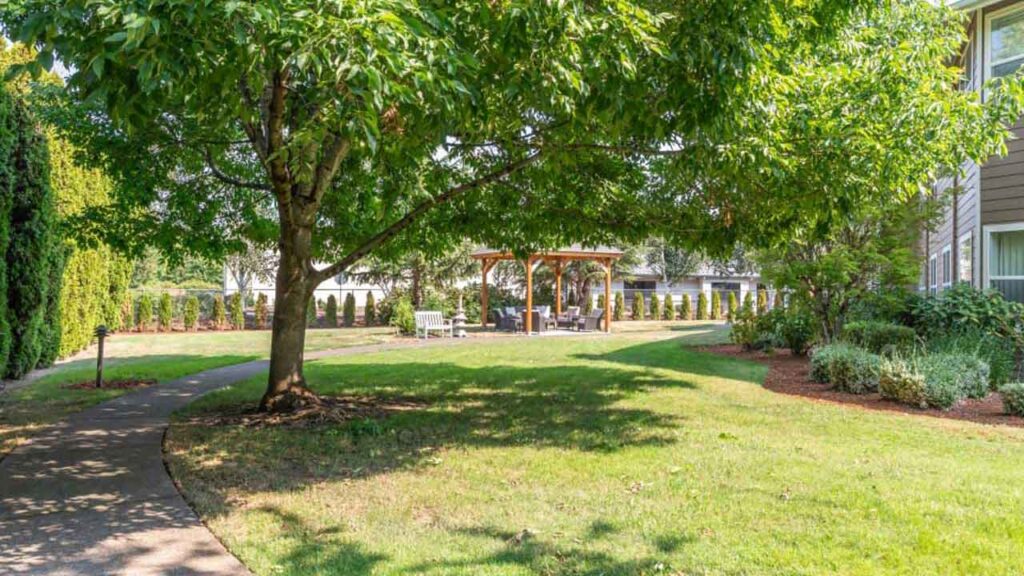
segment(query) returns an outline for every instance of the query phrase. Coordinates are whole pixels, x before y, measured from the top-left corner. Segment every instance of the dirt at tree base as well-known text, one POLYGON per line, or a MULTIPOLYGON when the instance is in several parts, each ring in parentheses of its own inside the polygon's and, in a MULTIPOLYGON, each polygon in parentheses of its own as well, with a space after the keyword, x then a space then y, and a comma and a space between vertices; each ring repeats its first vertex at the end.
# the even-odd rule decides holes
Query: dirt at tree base
POLYGON ((265 412, 254 406, 245 406, 223 409, 214 414, 202 415, 189 419, 187 423, 214 426, 239 426, 251 428, 277 427, 310 428, 325 425, 334 425, 356 420, 373 419, 380 419, 394 413, 423 408, 426 404, 421 400, 395 397, 383 398, 364 396, 320 396, 318 402, 308 404, 287 412, 265 412))
POLYGON ((992 393, 983 399, 967 399, 949 410, 923 409, 884 399, 877 393, 859 395, 837 391, 827 385, 814 382, 810 377, 810 359, 805 356, 795 356, 785 349, 770 354, 756 351, 745 351, 738 345, 722 345, 699 348, 706 352, 753 361, 766 365, 769 369, 764 382, 764 388, 779 393, 804 397, 818 401, 845 404, 871 410, 886 411, 948 419, 963 420, 985 424, 1024 427, 1024 417, 1006 414, 1003 407, 1002 398, 999 393, 992 393))

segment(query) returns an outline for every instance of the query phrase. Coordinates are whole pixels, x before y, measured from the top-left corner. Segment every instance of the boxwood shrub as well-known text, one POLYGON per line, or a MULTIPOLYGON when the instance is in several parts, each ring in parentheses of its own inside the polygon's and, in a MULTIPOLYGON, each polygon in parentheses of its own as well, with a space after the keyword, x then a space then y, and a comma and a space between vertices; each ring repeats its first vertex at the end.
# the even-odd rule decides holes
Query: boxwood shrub
POLYGON ((895 352, 908 352, 914 348, 917 342, 917 337, 915 331, 909 327, 891 323, 878 321, 856 321, 846 324, 843 330, 843 338, 853 344, 877 354, 891 354, 895 352))
POLYGON ((878 390, 881 358, 877 355, 860 348, 842 343, 836 343, 816 349, 812 357, 812 367, 811 376, 815 381, 832 384, 836 390, 857 394, 864 394, 878 390))
POLYGON ((1020 416, 1024 416, 1024 383, 1019 382, 1004 385, 1000 390, 1003 398, 1003 403, 1005 411, 1010 414, 1020 416))

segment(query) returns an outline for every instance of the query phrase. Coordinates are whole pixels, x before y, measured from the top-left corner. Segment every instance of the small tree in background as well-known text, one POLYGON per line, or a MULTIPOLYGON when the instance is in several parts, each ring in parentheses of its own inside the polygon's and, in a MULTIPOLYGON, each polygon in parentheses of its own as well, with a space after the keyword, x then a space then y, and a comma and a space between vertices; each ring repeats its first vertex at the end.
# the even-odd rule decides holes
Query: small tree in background
POLYGON ((263 329, 267 327, 268 311, 268 298, 266 294, 262 292, 260 292, 257 297, 254 309, 254 318, 256 329, 263 329))
POLYGON ((377 321, 376 306, 375 299, 372 291, 368 291, 364 307, 364 324, 369 327, 375 325, 377 321))
POLYGON ((683 294, 681 300, 680 319, 688 321, 692 319, 692 300, 690 294, 683 294))
POLYGON ((708 320, 708 301, 706 293, 702 290, 699 294, 697 302, 696 319, 699 320, 708 320))
POLYGON ((728 295, 727 307, 728 311, 727 319, 731 322, 735 320, 738 309, 738 298, 734 292, 730 291, 728 295))
POLYGON ((754 307, 753 292, 748 290, 744 298, 743 307, 743 311, 750 314, 754 314, 754 307))
POLYGON ((346 296, 343 309, 343 323, 345 327, 351 327, 355 325, 356 309, 356 301, 353 293, 349 292, 346 296))
POLYGON ((393 310, 390 323, 400 333, 406 335, 412 335, 415 331, 415 319, 413 306, 411 300, 407 297, 401 297, 398 301, 393 310))
POLYGON ((183 320, 185 331, 191 331, 195 329, 199 318, 200 306, 199 299, 194 295, 190 295, 185 301, 183 313, 183 320))
POLYGON ((710 319, 715 320, 720 319, 722 307, 721 296, 720 292, 712 292, 710 315, 710 319))
POLYGON ((632 320, 643 320, 645 317, 646 308, 644 298, 642 294, 635 294, 632 304, 632 320))
POLYGON ((757 314, 760 316, 766 314, 768 310, 768 301, 767 290, 762 288, 758 290, 757 297, 757 314))
POLYGON ((624 298, 622 292, 616 292, 614 297, 613 318, 616 321, 620 321, 624 319, 625 312, 624 307, 624 298))
POLYGON ((312 328, 317 326, 317 306, 316 299, 311 297, 308 301, 306 315, 306 322, 308 327, 312 328))
POLYGON ((233 330, 242 330, 245 328, 244 313, 244 307, 243 298, 241 292, 236 292, 230 297, 229 307, 231 326, 233 330))
POLYGON ((218 294, 214 296, 213 305, 212 321, 215 329, 219 330, 224 328, 226 324, 226 313, 224 300, 222 294, 218 294))
POLYGON ((144 293, 140 297, 138 301, 136 319, 136 325, 139 331, 147 331, 152 324, 153 316, 153 301, 151 297, 148 293, 144 293))
POLYGON ((675 320, 675 310, 673 301, 673 297, 670 292, 665 295, 665 301, 663 311, 663 315, 664 319, 670 321, 675 320))
POLYGON ((168 332, 172 330, 173 316, 173 300, 170 294, 165 292, 160 297, 158 309, 159 330, 168 332))
POLYGON ((781 309, 785 306, 784 302, 784 298, 783 294, 781 290, 776 290, 775 292, 773 304, 773 309, 781 309))
POLYGON ((653 320, 657 320, 661 318, 662 314, 662 305, 659 297, 656 293, 652 295, 650 303, 650 313, 653 320))
POLYGON ((338 308, 337 299, 332 293, 328 298, 324 309, 325 313, 325 325, 329 328, 336 328, 338 325, 338 314, 337 316, 338 308))

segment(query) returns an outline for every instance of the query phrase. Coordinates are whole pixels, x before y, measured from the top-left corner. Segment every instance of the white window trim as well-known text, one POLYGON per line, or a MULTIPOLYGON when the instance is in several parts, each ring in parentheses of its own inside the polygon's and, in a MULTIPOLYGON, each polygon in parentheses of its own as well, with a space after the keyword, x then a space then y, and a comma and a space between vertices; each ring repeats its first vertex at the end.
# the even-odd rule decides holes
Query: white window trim
POLYGON ((1003 224, 987 225, 983 227, 984 249, 982 256, 982 263, 983 277, 982 288, 985 289, 991 288, 991 280, 1024 280, 1024 276, 1000 276, 992 277, 990 274, 990 260, 992 253, 992 233, 1021 231, 1024 230, 1024 222, 1003 224))
POLYGON ((928 266, 928 289, 929 293, 934 294, 938 292, 938 268, 937 255, 933 254, 929 257, 928 266))
POLYGON ((953 267, 951 245, 947 244, 941 251, 941 259, 939 263, 939 274, 942 278, 941 286, 945 289, 952 286, 953 272, 953 267), (949 263, 948 268, 948 275, 949 281, 946 281, 947 266, 946 265, 947 261, 949 263))
POLYGON ((957 254, 958 260, 956 268, 957 277, 953 282, 965 282, 959 276, 963 271, 959 261, 963 254, 963 247, 965 243, 969 241, 971 250, 971 258, 970 262, 971 268, 971 277, 968 281, 972 286, 975 272, 974 265, 976 249, 973 242, 973 230, 965 233, 960 236, 957 241, 958 252, 957 254))
POLYGON ((984 65, 983 69, 985 74, 984 81, 993 78, 992 71, 993 67, 1014 59, 1009 59, 993 62, 991 60, 991 49, 992 45, 991 38, 991 25, 993 20, 1012 14, 1016 12, 1024 11, 1024 5, 1013 5, 984 15, 984 55, 984 65))

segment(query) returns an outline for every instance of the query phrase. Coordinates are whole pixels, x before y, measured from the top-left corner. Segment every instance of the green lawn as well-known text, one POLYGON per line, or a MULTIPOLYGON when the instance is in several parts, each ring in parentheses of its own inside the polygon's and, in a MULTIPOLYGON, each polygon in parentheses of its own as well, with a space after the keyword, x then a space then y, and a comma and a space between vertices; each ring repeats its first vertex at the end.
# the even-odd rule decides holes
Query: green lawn
POLYGON ((721 339, 725 331, 690 325, 675 332, 638 330, 607 338, 534 338, 336 358, 311 364, 306 374, 320 393, 415 397, 424 405, 379 420, 312 428, 258 429, 204 424, 203 414, 257 401, 263 384, 259 379, 203 398, 177 417, 166 444, 171 470, 212 530, 257 574, 671 575, 712 574, 747 575, 1022 574, 1024 565, 1024 431, 844 407, 770 393, 760 388, 764 367, 690 350, 684 345, 721 339))
MULTIPOLYGON (((166 381, 213 368, 265 357, 270 353, 270 331, 249 331, 245 332, 213 332, 158 334, 116 334, 109 339, 106 346, 105 379, 110 380, 133 378, 166 381)), ((61 364, 28 386, 0 395, 0 457, 40 428, 69 414, 123 394, 125 390, 69 390, 66 385, 95 379, 95 357, 88 357, 61 364)), ((308 334, 307 350, 320 350, 386 341, 392 333, 391 328, 311 330, 308 334)))

